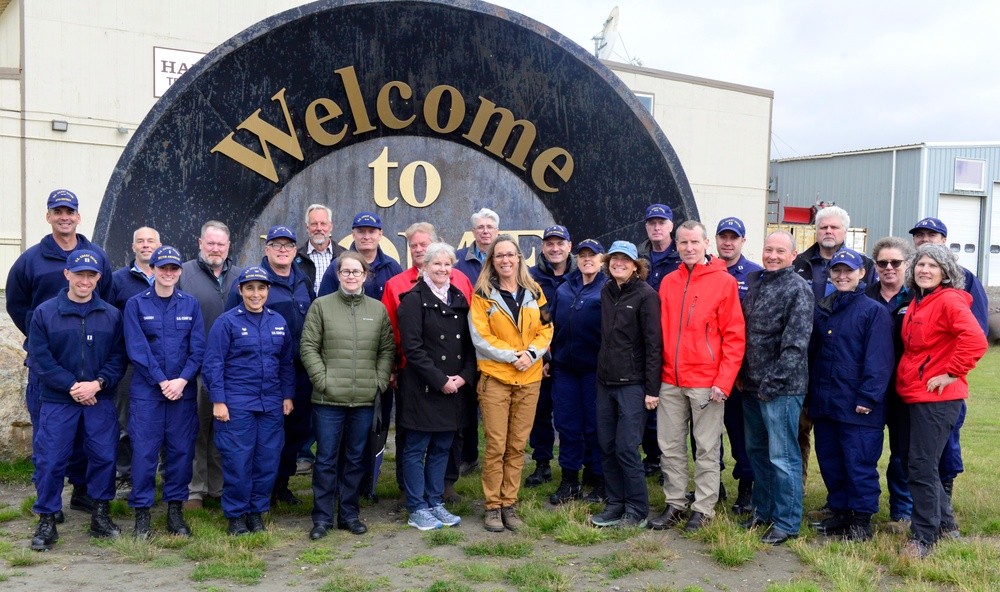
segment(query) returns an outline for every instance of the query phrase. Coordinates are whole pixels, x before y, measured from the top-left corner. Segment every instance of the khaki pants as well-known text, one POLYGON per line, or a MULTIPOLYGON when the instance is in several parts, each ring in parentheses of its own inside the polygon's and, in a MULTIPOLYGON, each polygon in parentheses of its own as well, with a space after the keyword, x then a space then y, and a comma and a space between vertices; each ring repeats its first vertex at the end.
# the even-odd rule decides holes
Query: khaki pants
POLYGON ((477 390, 482 416, 485 444, 485 454, 482 472, 482 481, 486 509, 508 507, 516 503, 518 497, 526 443, 533 424, 540 387, 540 381, 524 385, 507 385, 485 374, 480 379, 477 390))
POLYGON ((711 388, 683 388, 663 383, 660 390, 657 411, 657 434, 661 455, 661 467, 664 477, 664 489, 666 505, 682 509, 688 504, 685 495, 689 477, 687 454, 687 442, 689 419, 696 450, 694 481, 695 485, 695 499, 690 508, 709 517, 714 516, 714 507, 719 497, 720 469, 719 461, 725 402, 709 402, 711 388))

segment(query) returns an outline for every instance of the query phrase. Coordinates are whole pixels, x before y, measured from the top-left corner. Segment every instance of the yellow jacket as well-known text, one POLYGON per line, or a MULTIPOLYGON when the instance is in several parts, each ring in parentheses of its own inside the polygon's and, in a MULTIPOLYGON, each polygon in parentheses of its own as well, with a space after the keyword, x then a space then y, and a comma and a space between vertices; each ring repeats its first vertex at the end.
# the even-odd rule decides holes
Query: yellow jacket
POLYGON ((537 300, 529 289, 523 290, 519 319, 519 323, 515 324, 512 314, 496 287, 491 287, 490 298, 485 298, 477 292, 473 296, 469 318, 472 339, 476 349, 478 369, 483 373, 505 384, 519 385, 537 382, 542 379, 543 357, 548 350, 553 333, 545 297, 540 293, 537 300), (535 359, 534 364, 522 373, 512 365, 518 359, 514 351, 528 351, 535 359))

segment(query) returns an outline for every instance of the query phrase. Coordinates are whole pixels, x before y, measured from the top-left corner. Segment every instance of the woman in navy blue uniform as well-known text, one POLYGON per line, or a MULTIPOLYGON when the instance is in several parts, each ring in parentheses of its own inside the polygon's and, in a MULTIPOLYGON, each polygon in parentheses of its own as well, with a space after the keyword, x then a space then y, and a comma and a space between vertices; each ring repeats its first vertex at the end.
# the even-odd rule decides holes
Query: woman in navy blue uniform
POLYGON ((39 380, 40 419, 37 428, 35 482, 37 498, 33 508, 40 520, 30 546, 35 551, 49 550, 57 540, 56 513, 61 511, 63 484, 78 428, 82 427, 88 464, 86 489, 96 501, 89 533, 95 538, 115 538, 121 533, 109 515, 110 500, 114 498, 115 465, 119 428, 114 402, 114 389, 124 372, 126 360, 122 334, 121 314, 115 307, 101 299, 95 291, 104 265, 94 251, 76 250, 66 259, 64 275, 69 285, 56 296, 38 306, 31 318, 28 343, 33 373, 37 372, 39 380))
POLYGON ((239 276, 238 289, 243 302, 217 319, 209 334, 202 375, 213 405, 215 444, 222 457, 223 483, 222 511, 229 520, 228 532, 234 536, 265 530, 261 515, 270 509, 270 496, 277 474, 281 450, 284 443, 283 416, 292 412, 295 389, 295 370, 293 364, 293 339, 283 316, 265 306, 271 282, 267 273, 262 267, 249 267, 239 276))
POLYGON ((559 463, 562 470, 562 480, 558 490, 549 497, 552 504, 560 504, 584 497, 578 474, 585 464, 590 471, 594 487, 584 500, 598 504, 605 500, 605 493, 600 444, 597 437, 596 418, 596 376, 597 358, 601 342, 601 289, 608 278, 601 271, 603 247, 597 240, 587 239, 578 244, 576 248, 578 274, 574 275, 557 288, 551 307, 554 331, 552 351, 553 384, 552 389, 553 413, 555 428, 559 434, 559 463))
POLYGON ((151 255, 150 264, 153 269, 154 285, 129 299, 125 305, 124 324, 127 352, 135 370, 131 379, 128 430, 133 449, 132 472, 133 487, 127 503, 136 511, 134 536, 147 539, 150 534, 150 509, 155 502, 155 483, 160 449, 166 449, 162 500, 168 504, 167 529, 171 534, 190 536, 192 532, 182 516, 182 503, 188 499, 188 485, 191 481, 195 441, 198 429, 196 377, 201 367, 205 350, 205 333, 198 299, 175 288, 181 274, 181 254, 173 247, 161 246, 151 255))
POLYGON ((815 308, 810 357, 809 417, 814 421, 816 455, 828 493, 826 501, 834 516, 820 522, 817 530, 824 535, 844 535, 848 540, 861 541, 872 538, 871 516, 878 512, 880 491, 877 464, 882 452, 886 409, 885 392, 895 363, 892 342, 892 321, 887 310, 865 295, 864 261, 859 253, 845 248, 835 254, 830 262, 829 274, 836 291, 818 301, 815 308))

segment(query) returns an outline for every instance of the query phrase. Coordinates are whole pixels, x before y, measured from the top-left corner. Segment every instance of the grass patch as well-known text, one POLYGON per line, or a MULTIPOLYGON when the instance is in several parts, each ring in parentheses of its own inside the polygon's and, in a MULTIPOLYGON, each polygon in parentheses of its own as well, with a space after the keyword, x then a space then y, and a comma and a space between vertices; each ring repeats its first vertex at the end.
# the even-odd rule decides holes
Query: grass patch
POLYGON ((43 554, 24 548, 18 548, 4 554, 3 558, 6 559, 11 567, 24 567, 42 564, 47 562, 47 559, 43 557, 43 554))
POLYGON ((302 552, 295 560, 300 563, 315 565, 320 565, 333 562, 337 557, 331 548, 313 548, 302 552))
POLYGON ((444 528, 442 529, 437 529, 424 533, 422 537, 431 547, 444 546, 454 546, 466 539, 465 533, 460 530, 452 528, 444 528))
POLYGON ((508 583, 517 587, 519 591, 542 591, 555 592, 569 589, 570 579, 548 563, 537 561, 516 565, 507 571, 505 579, 508 583))
POLYGON ((766 592, 821 592, 819 586, 812 582, 807 582, 802 581, 798 582, 790 582, 786 584, 772 584, 767 587, 766 592))
POLYGON ((534 549, 532 543, 525 541, 487 541, 472 543, 464 548, 466 555, 473 557, 479 556, 518 559, 526 557, 532 554, 534 549))
POLYGON ((111 550, 113 553, 129 562, 143 564, 154 560, 158 555, 158 549, 149 541, 136 538, 127 534, 113 539, 98 539, 93 541, 96 546, 111 550))
POLYGON ((165 568, 176 567, 182 564, 182 559, 175 555, 168 555, 166 556, 158 557, 151 562, 150 565, 156 568, 165 568))
POLYGON ((23 516, 23 509, 6 506, 8 507, 0 508, 0 523, 7 522, 19 518, 23 516))
POLYGON ((37 499, 36 495, 33 494, 28 496, 21 502, 20 507, 21 514, 26 517, 33 517, 34 515, 33 506, 37 499))
POLYGON ((214 559, 203 562, 196 566, 190 577, 194 581, 200 582, 212 580, 226 579, 242 585, 254 585, 259 583, 266 570, 266 565, 264 561, 253 554, 248 552, 228 553, 224 558, 214 559))
POLYGON ((438 580, 426 589, 426 592, 474 592, 474 589, 470 586, 463 583, 438 580))
POLYGON ((405 560, 399 563, 396 567, 407 569, 417 567, 437 564, 443 561, 441 558, 428 555, 416 555, 405 560))
POLYGON ((450 568, 452 572, 466 580, 476 583, 484 583, 503 582, 505 575, 505 570, 499 566, 485 563, 464 563, 450 568))
POLYGON ((29 457, 9 462, 5 461, 0 462, 0 484, 29 484, 34 471, 34 467, 29 457))
POLYGON ((603 558, 598 559, 598 563, 606 569, 609 577, 615 579, 641 571, 661 570, 664 560, 677 559, 677 554, 667 549, 660 539, 644 536, 629 542, 625 548, 618 550, 603 558))
POLYGON ((694 535, 694 539, 707 543, 713 558, 720 564, 726 567, 738 567, 751 561, 757 550, 761 548, 763 544, 759 542, 759 533, 754 531, 741 528, 735 522, 725 515, 718 513, 715 518, 707 527, 700 530, 694 535))
POLYGON ((376 578, 371 578, 360 574, 357 570, 350 568, 340 568, 326 584, 319 588, 319 592, 373 592, 392 589, 391 581, 387 577, 383 576, 376 578))

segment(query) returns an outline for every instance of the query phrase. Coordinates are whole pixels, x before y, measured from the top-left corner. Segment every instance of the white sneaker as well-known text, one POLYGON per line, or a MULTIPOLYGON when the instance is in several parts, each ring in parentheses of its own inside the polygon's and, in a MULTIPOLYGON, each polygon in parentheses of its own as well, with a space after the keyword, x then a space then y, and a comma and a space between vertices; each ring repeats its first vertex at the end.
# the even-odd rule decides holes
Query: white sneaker
POLYGON ((442 528, 443 524, 426 508, 411 513, 408 520, 408 525, 423 531, 438 529, 442 528))
POLYGON ((449 527, 457 525, 461 522, 461 518, 451 513, 445 508, 443 504, 439 504, 429 509, 429 511, 443 526, 447 526, 449 527))

